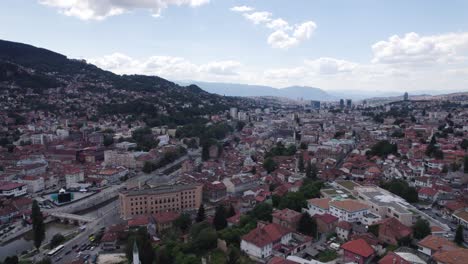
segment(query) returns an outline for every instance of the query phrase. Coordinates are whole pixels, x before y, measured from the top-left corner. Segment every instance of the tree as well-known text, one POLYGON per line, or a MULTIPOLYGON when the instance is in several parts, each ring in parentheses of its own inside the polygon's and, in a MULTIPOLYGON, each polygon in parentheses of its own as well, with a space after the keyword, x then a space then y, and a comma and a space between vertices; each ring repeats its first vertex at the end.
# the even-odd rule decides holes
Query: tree
POLYGON ((278 207, 280 209, 288 208, 294 210, 298 212, 302 212, 302 208, 305 208, 307 204, 306 200, 302 192, 289 192, 283 197, 282 197, 278 207))
POLYGON ((140 227, 137 231, 132 233, 127 241, 126 250, 127 259, 131 262, 133 259, 133 248, 135 241, 138 248, 139 258, 142 264, 152 264, 155 258, 155 253, 152 246, 146 227, 140 227))
POLYGON ((213 224, 216 230, 221 230, 227 227, 227 222, 226 211, 224 207, 225 206, 219 205, 216 209, 214 218, 213 220, 213 224))
POLYGON ((261 203, 257 205, 249 212, 249 215, 256 219, 264 221, 271 221, 272 219, 272 213, 273 209, 271 205, 267 203, 261 203))
POLYGON ((239 264, 240 260, 240 256, 241 256, 240 252, 238 248, 231 245, 229 247, 226 260, 226 264, 239 264))
POLYGON ((307 212, 303 212, 301 216, 300 221, 299 220, 297 231, 301 233, 315 238, 317 234, 317 225, 315 219, 313 219, 307 212))
POLYGON ((464 230, 463 226, 459 225, 458 226, 456 230, 456 233, 454 238, 454 242, 461 246, 464 242, 464 238, 463 231, 464 230))
POLYGON ((234 206, 231 204, 230 203, 229 209, 227 213, 227 218, 229 218, 237 214, 236 213, 234 206))
POLYGON ((3 263, 6 264, 18 264, 19 262, 19 260, 17 256, 15 254, 14 256, 10 256, 6 257, 3 263))
POLYGON ((192 223, 192 221, 189 215, 185 213, 183 213, 176 219, 174 223, 176 227, 177 227, 183 232, 184 232, 188 231, 192 223))
POLYGON ((204 221, 206 217, 205 212, 205 210, 203 204, 201 204, 198 210, 197 214, 196 219, 195 219, 197 223, 204 221))
POLYGON ((35 200, 34 199, 32 206, 32 210, 31 214, 32 224, 33 236, 34 244, 37 249, 39 249, 45 237, 45 227, 43 219, 43 216, 37 201, 35 200))
POLYGON ((462 149, 466 151, 468 148, 468 139, 463 139, 460 145, 462 149))
POLYGON ((310 159, 307 164, 306 171, 306 178, 313 180, 316 180, 317 178, 317 168, 315 164, 311 163, 310 159))
POLYGON ((104 137, 103 144, 106 148, 107 147, 113 144, 114 142, 114 141, 113 137, 109 135, 105 135, 104 137))
POLYGON ((277 166, 276 162, 271 158, 267 158, 267 160, 266 158, 263 164, 264 169, 266 170, 268 174, 274 171, 275 169, 276 171, 277 166))
POLYGON ((202 230, 194 241, 194 247, 197 249, 203 250, 207 250, 215 248, 217 245, 217 234, 215 229, 211 228, 207 228, 202 230))
POLYGON ((65 237, 62 234, 58 233, 60 234, 55 234, 52 238, 50 242, 50 248, 52 249, 56 247, 61 244, 61 243, 65 241, 65 237))
POLYGON ((413 230, 413 234, 414 238, 418 239, 422 239, 431 234, 431 230, 429 222, 427 220, 420 218, 415 223, 412 228, 413 230))
POLYGON ((300 147, 300 149, 305 150, 309 149, 308 148, 308 147, 307 143, 303 142, 301 142, 300 147))
POLYGON ((464 173, 468 173, 468 156, 467 154, 464 158, 464 173))
POLYGON ((144 164, 143 168, 142 169, 143 172, 148 174, 154 171, 155 169, 156 171, 156 166, 153 162, 149 161, 145 161, 144 164))
POLYGON ((242 131, 242 130, 246 124, 246 123, 242 121, 238 121, 236 125, 236 130, 238 131, 242 131))
POLYGON ((305 168, 303 155, 302 154, 299 156, 298 165, 298 169, 300 172, 304 172, 305 168))
POLYGON ((203 143, 202 150, 202 160, 205 161, 209 160, 210 156, 209 152, 210 144, 206 143, 204 145, 203 143))

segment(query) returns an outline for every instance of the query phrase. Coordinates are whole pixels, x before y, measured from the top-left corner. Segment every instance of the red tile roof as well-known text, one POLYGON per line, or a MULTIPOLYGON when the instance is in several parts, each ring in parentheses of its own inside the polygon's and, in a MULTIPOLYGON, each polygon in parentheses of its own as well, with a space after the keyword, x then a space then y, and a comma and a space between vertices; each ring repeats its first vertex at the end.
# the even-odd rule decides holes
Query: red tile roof
POLYGON ((258 227, 254 229, 247 234, 242 237, 242 240, 244 240, 259 247, 263 247, 269 244, 280 240, 284 236, 292 231, 287 228, 274 223, 262 227, 258 227))
POLYGON ((319 219, 325 223, 328 224, 338 221, 338 218, 330 214, 326 213, 322 215, 318 214, 315 214, 313 217, 317 219, 319 219))
POLYGON ((174 221, 180 216, 180 214, 176 212, 161 212, 153 215, 157 223, 166 223, 174 221))
POLYGON ((381 259, 378 263, 379 264, 411 264, 411 262, 405 260, 405 259, 393 252, 389 252, 388 254, 381 259))
POLYGON ((366 258, 374 254, 374 249, 363 239, 356 239, 358 240, 353 240, 346 243, 341 246, 343 249, 352 253, 363 257, 366 258))

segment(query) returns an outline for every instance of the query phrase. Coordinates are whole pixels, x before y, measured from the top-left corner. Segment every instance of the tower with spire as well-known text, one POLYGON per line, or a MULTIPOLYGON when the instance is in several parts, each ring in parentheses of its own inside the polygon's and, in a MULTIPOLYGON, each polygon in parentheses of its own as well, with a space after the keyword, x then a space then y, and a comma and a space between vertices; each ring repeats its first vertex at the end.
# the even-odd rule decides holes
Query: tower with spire
POLYGON ((139 255, 138 248, 136 242, 137 241, 134 241, 133 250, 133 262, 131 263, 136 264, 141 264, 141 263, 139 259, 139 255))

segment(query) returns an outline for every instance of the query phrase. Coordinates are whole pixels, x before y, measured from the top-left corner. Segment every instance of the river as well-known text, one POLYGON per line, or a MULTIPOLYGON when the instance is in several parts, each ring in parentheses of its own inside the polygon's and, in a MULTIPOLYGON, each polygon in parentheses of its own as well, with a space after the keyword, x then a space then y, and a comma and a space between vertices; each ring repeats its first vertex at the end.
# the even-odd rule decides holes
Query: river
MULTIPOLYGON (((29 232, 24 235, 0 247, 0 261, 3 261, 7 257, 11 255, 20 255, 24 251, 33 249, 34 245, 32 238, 32 232, 29 232)), ((43 243, 48 243, 54 235, 58 233, 65 234, 70 232, 78 228, 77 226, 62 224, 58 222, 52 222, 47 224, 46 225, 46 237, 43 243)))

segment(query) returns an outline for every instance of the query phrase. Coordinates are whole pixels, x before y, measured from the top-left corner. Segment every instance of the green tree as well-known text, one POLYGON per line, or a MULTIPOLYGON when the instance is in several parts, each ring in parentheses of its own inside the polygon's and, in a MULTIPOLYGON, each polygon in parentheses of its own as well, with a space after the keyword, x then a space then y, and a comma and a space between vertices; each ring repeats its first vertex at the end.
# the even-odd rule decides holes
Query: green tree
POLYGON ((39 249, 42 243, 45 238, 45 225, 43 220, 43 216, 37 201, 35 200, 34 199, 32 206, 31 218, 32 222, 33 237, 35 248, 39 249))
POLYGON ((273 210, 271 205, 267 203, 261 203, 257 205, 249 212, 249 215, 256 219, 264 221, 271 221, 272 219, 272 212, 273 210))
POLYGON ((300 149, 305 150, 309 149, 308 148, 308 147, 307 143, 303 142, 301 142, 300 147, 300 149))
POLYGON ((52 249, 56 247, 65 241, 65 237, 62 234, 58 233, 60 234, 55 234, 52 238, 50 242, 50 248, 52 249))
POLYGON ((217 235, 216 230, 211 227, 208 226, 192 236, 192 244, 194 252, 198 252, 199 251, 204 252, 208 250, 213 249, 217 246, 217 235))
POLYGON ((307 179, 316 180, 317 178, 317 169, 316 165, 309 160, 307 163, 306 172, 305 170, 306 177, 307 179))
POLYGON ((467 154, 464 158, 464 173, 468 173, 468 156, 467 154))
POLYGON ((103 144, 106 148, 107 147, 113 144, 114 142, 114 140, 112 136, 110 135, 105 135, 104 137, 103 144))
POLYGON ((213 224, 216 230, 221 230, 227 227, 227 222, 226 211, 224 207, 225 206, 219 205, 216 209, 214 218, 213 220, 213 224))
POLYGON ((204 206, 202 203, 198 209, 197 215, 195 220, 196 220, 197 223, 204 221, 206 217, 205 212, 204 206))
POLYGON ((418 239, 422 239, 431 234, 431 230, 429 222, 427 220, 420 218, 415 223, 412 228, 413 230, 413 234, 414 238, 418 239))
POLYGON ((305 208, 307 204, 306 200, 302 192, 289 192, 283 197, 282 197, 278 207, 280 209, 288 208, 294 210, 298 212, 302 212, 302 208, 305 208))
POLYGON ((313 219, 307 212, 303 212, 301 216, 300 221, 299 220, 297 231, 301 233, 315 238, 317 235, 317 225, 315 219, 313 219))
POLYGON ((302 153, 299 157, 298 164, 298 169, 300 172, 304 172, 305 168, 304 159, 302 153))
POLYGON ((178 227, 181 231, 185 233, 187 231, 188 231, 192 223, 192 221, 189 214, 183 213, 175 220, 175 222, 174 223, 176 227, 178 227))
POLYGON ((240 260, 241 254, 238 248, 231 245, 228 250, 226 261, 226 264, 240 264, 240 260))
POLYGON ((464 230, 463 226, 459 225, 458 226, 456 230, 456 233, 454 238, 454 242, 461 246, 462 244, 463 246, 464 240, 464 236, 463 234, 464 230))
POLYGON ((138 246, 139 257, 142 264, 152 264, 155 258, 155 253, 152 247, 146 227, 142 227, 135 231, 129 235, 129 239, 127 239, 126 253, 127 259, 131 262, 133 259, 133 250, 134 242, 138 246))
POLYGON ((204 143, 202 147, 202 160, 205 161, 209 160, 210 158, 210 156, 209 149, 211 145, 208 143, 204 143))
POLYGON ((18 264, 19 262, 19 260, 17 256, 15 254, 14 256, 10 256, 6 257, 3 263, 6 264, 18 264))
POLYGON ((236 213, 234 206, 231 204, 230 203, 229 209, 227 213, 227 218, 229 218, 237 214, 236 213))
POLYGON ((144 164, 143 168, 142 169, 143 172, 148 174, 154 171, 155 169, 156 171, 156 164, 152 163, 154 162, 149 161, 145 161, 144 164))
POLYGON ((468 148, 468 139, 464 138, 466 139, 463 139, 460 145, 461 148, 466 151, 468 148))
POLYGON ((277 166, 276 162, 271 158, 267 158, 267 160, 266 158, 263 164, 264 169, 266 170, 268 174, 274 171, 275 169, 276 171, 277 166))

